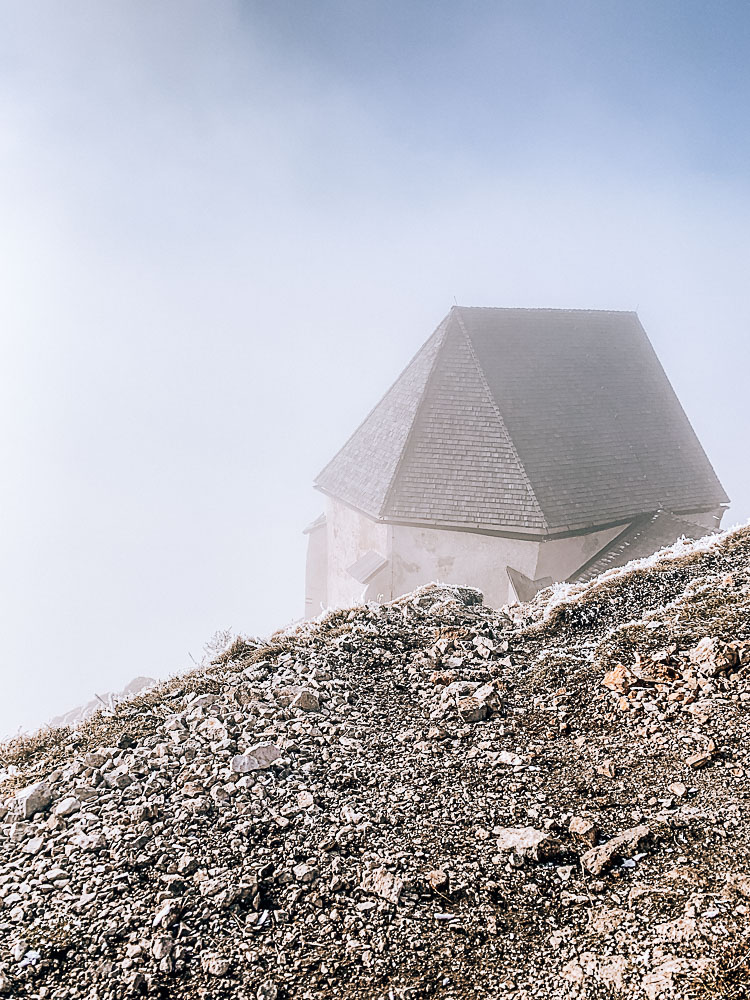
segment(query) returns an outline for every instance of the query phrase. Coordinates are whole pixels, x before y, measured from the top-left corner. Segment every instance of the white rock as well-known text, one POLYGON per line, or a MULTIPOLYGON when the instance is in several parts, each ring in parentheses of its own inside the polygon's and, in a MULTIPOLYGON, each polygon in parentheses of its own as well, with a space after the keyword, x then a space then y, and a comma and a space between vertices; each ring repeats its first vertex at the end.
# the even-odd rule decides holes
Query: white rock
POLYGON ((80 809, 80 803, 77 797, 73 796, 68 796, 57 803, 53 810, 55 815, 63 817, 71 815, 80 809))
POLYGON ((206 974, 218 977, 225 976, 231 967, 231 960, 218 953, 211 952, 201 954, 201 965, 203 970, 206 974))
POLYGON ((266 768, 282 755, 278 747, 272 744, 259 744, 249 749, 245 754, 233 756, 231 763, 231 768, 234 772, 242 774, 266 768))
POLYGON ((345 804, 341 810, 341 816, 344 822, 352 826, 356 826, 363 822, 364 818, 363 814, 357 811, 350 804, 345 804))
POLYGON ((28 819, 37 813, 46 810, 52 800, 52 792, 47 782, 41 781, 28 786, 16 792, 16 803, 24 819, 28 819))
POLYGON ((690 652, 690 661, 698 666, 700 672, 708 676, 716 676, 730 670, 737 665, 739 658, 736 649, 716 638, 704 637, 690 652))
POLYGON ((598 875, 603 871, 618 857, 622 857, 635 852, 652 835, 648 825, 642 825, 622 832, 603 845, 593 848, 582 855, 581 860, 582 864, 591 874, 598 875))
POLYGON ((25 843, 22 849, 24 853, 32 855, 38 854, 44 848, 44 837, 38 836, 25 843))
POLYGON ((152 924, 153 928, 162 927, 167 927, 174 923, 178 917, 178 906, 175 900, 171 899, 167 899, 161 905, 153 917, 152 924))
POLYGON ((598 835, 598 829, 596 825, 592 820, 585 817, 575 816, 570 819, 568 830, 571 834, 587 843, 592 847, 595 845, 598 835))
POLYGON ((151 951, 154 958, 159 961, 166 957, 171 953, 173 946, 173 939, 168 935, 158 935, 152 940, 151 951))
POLYGON ((458 711, 463 721, 468 722, 476 722, 481 721, 487 718, 490 710, 488 705, 484 702, 471 695, 462 699, 458 703, 458 711))
POLYGON ((452 682, 443 688, 440 700, 441 706, 445 706, 450 703, 455 703, 461 697, 472 694, 480 685, 476 682, 461 680, 452 682))
POLYGON ((282 756, 282 752, 276 745, 269 743, 261 743, 249 748, 247 754, 252 756, 258 761, 261 768, 266 768, 277 759, 282 756))
POLYGON ((403 887, 403 880, 389 872, 384 868, 377 868, 365 873, 362 879, 361 887, 364 891, 380 897, 394 905, 398 903, 403 887))
POLYGON ((522 857, 529 857, 539 861, 552 856, 560 852, 560 844, 549 832, 538 830, 532 827, 522 827, 520 828, 502 828, 496 830, 498 850, 506 852, 514 852, 522 857))
POLYGON ((490 699, 495 693, 494 685, 491 683, 487 683, 474 691, 473 696, 481 702, 484 702, 490 699))
POLYGON ((293 870, 296 880, 301 883, 309 883, 315 881, 318 877, 319 873, 315 868, 305 863, 302 863, 295 866, 293 870))

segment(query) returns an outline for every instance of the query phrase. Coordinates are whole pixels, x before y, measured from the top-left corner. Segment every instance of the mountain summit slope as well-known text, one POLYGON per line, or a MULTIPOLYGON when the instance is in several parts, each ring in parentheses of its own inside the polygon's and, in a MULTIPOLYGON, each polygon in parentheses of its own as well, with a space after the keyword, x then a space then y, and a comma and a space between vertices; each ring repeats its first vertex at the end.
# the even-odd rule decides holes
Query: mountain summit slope
POLYGON ((171 998, 500 998, 737 998, 750 992, 747 921, 750 898, 750 836, 746 806, 750 791, 750 527, 672 549, 584 584, 546 590, 530 604, 492 611, 471 588, 430 586, 388 605, 338 611, 265 642, 238 639, 213 665, 163 684, 80 725, 0 746, 0 996, 101 1000, 141 996, 171 998))

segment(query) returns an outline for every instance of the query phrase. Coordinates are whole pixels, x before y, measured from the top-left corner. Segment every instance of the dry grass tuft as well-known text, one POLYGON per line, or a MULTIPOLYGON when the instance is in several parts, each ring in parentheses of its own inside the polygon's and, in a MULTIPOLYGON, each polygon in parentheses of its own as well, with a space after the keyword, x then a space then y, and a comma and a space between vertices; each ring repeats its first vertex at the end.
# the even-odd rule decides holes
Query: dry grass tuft
POLYGON ((31 734, 20 735, 0 745, 0 768, 6 769, 12 767, 23 769, 40 756, 49 756, 54 754, 56 750, 60 750, 61 759, 65 757, 67 748, 71 741, 73 730, 68 726, 57 728, 48 727, 31 734))
POLYGON ((746 1000, 750 995, 750 936, 746 935, 737 939, 729 941, 709 969, 698 981, 694 983, 686 1000, 746 1000))

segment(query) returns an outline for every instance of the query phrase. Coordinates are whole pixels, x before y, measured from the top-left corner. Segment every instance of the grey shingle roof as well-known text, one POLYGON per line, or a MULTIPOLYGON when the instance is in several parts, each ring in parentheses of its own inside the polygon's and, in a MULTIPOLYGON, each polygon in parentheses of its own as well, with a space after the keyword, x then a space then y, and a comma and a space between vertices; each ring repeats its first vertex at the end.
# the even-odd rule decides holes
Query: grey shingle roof
POLYGON ((676 511, 704 510, 728 500, 672 389, 635 313, 570 310, 503 309, 455 307, 378 405, 315 481, 320 489, 378 519, 489 530, 544 534, 624 521, 660 509, 676 511))
POLYGON ((459 324, 451 322, 445 332, 439 354, 413 423, 412 430, 382 511, 384 517, 395 520, 424 519, 444 524, 479 528, 500 524, 543 529, 544 518, 467 337, 459 324))

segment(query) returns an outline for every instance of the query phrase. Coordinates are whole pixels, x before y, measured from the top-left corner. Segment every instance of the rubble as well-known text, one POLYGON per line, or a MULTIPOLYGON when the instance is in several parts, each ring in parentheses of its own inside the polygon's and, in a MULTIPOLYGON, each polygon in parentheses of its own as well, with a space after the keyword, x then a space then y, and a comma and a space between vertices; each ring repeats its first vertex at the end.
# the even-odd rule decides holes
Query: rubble
POLYGON ((738 1000, 749 995, 750 800, 750 528, 689 545, 571 588, 548 588, 529 604, 493 611, 469 588, 429 586, 394 602, 336 611, 265 641, 238 638, 213 664, 156 686, 81 723, 5 744, 0 754, 0 995, 55 1000, 117 1000, 134 997, 260 1000, 415 1000, 427 996, 450 1000, 592 1000, 612 996, 648 1000, 738 1000))

